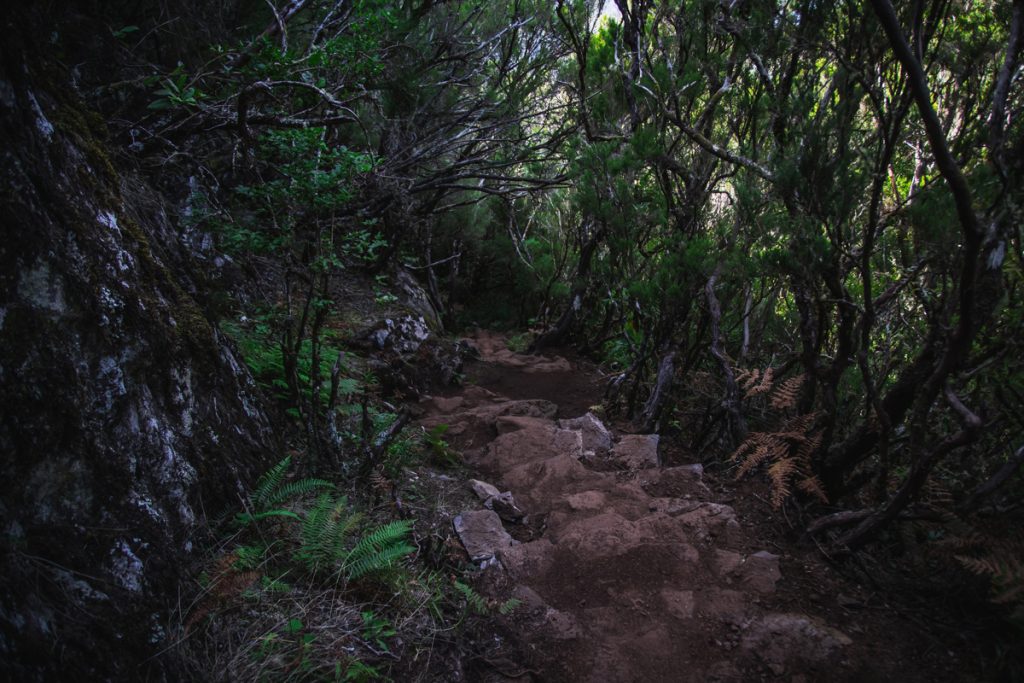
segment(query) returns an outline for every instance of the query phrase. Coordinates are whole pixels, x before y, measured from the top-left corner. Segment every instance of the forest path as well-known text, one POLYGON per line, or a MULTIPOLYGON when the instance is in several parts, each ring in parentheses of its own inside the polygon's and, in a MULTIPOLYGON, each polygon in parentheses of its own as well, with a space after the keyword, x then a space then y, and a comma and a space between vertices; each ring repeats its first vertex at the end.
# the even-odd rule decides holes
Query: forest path
POLYGON ((700 465, 660 466, 657 435, 613 434, 587 408, 601 397, 597 377, 561 357, 527 356, 510 352, 501 337, 482 331, 470 340, 482 356, 469 370, 469 383, 454 396, 429 398, 424 404, 423 426, 449 425, 445 436, 483 480, 512 495, 525 520, 506 499, 486 503, 506 519, 484 507, 462 513, 454 526, 474 560, 487 567, 490 583, 523 602, 508 620, 509 635, 526 657, 517 680, 612 682, 616 681, 881 680, 870 663, 851 661, 852 639, 820 617, 768 608, 781 577, 778 556, 758 547, 741 526, 734 508, 714 501, 700 465))

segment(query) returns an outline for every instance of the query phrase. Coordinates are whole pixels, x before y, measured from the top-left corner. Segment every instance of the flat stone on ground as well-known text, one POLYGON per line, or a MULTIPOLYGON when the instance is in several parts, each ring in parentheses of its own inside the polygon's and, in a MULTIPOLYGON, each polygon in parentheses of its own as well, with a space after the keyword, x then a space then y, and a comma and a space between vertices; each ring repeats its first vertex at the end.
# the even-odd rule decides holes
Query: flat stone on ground
POLYGON ((659 436, 655 434, 647 434, 641 435, 631 434, 624 435, 611 451, 613 458, 629 469, 646 469, 658 467, 659 462, 658 450, 659 436))
POLYGON ((457 516, 453 522, 455 530, 468 553, 473 561, 485 560, 495 556, 498 552, 512 545, 512 538, 505 530, 498 514, 491 510, 467 511, 457 516))

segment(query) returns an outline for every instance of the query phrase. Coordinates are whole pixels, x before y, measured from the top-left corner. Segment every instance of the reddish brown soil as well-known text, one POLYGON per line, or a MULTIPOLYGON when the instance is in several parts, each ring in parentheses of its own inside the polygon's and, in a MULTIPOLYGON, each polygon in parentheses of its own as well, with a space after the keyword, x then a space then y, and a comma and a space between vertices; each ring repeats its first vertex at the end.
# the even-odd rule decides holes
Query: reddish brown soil
POLYGON ((600 400, 598 378, 579 362, 513 355, 494 336, 483 334, 475 338, 483 359, 468 368, 469 386, 457 395, 428 402, 425 424, 449 423, 452 442, 462 449, 480 477, 511 493, 528 516, 524 524, 504 524, 519 542, 501 549, 483 574, 482 589, 519 598, 523 605, 504 622, 504 656, 480 676, 487 680, 594 681, 904 681, 974 680, 964 647, 920 609, 909 610, 835 572, 815 547, 797 544, 786 538, 787 525, 760 497, 758 485, 719 482, 692 468, 629 464, 623 440, 607 456, 588 454, 580 432, 562 428, 553 418, 578 416, 600 400))

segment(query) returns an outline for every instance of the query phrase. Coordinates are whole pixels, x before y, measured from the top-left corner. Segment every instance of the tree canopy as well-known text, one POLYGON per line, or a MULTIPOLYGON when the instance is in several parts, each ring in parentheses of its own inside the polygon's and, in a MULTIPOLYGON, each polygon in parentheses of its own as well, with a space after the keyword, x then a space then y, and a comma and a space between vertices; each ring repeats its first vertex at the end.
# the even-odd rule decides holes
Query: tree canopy
POLYGON ((231 149, 230 160, 207 158, 219 181, 200 183, 198 225, 216 228, 223 246, 243 255, 272 252, 286 257, 284 311, 276 320, 291 399, 300 403, 299 355, 312 342, 311 395, 320 391, 318 343, 331 278, 354 263, 378 273, 398 263, 420 274, 445 325, 505 323, 533 328, 532 350, 570 342, 611 369, 605 401, 611 411, 671 437, 702 461, 769 473, 775 502, 817 501, 819 516, 808 526, 843 551, 859 548, 896 520, 930 515, 929 497, 941 489, 964 515, 989 505, 1024 459, 1021 284, 1022 44, 1023 3, 986 0, 855 1, 616 0, 614 14, 592 0, 292 1, 268 15, 266 8, 248 11, 255 37, 234 45, 197 46, 189 61, 148 80, 150 114, 138 129, 142 154, 171 161, 182 138, 215 138, 231 149))

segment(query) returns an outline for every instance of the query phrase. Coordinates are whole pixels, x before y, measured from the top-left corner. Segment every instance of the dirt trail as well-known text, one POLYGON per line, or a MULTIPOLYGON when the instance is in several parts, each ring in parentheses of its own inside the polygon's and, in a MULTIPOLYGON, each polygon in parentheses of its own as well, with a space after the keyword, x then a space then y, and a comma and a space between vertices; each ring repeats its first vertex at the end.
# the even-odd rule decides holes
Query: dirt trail
MULTIPOLYGON (((590 378, 563 358, 527 357, 510 352, 499 337, 482 332, 470 341, 481 351, 481 361, 471 372, 478 382, 453 396, 428 400, 424 425, 448 424, 448 437, 482 478, 513 497, 488 499, 479 509, 463 512, 454 525, 470 555, 522 603, 511 622, 511 634, 526 655, 521 681, 627 681, 868 680, 875 678, 849 660, 850 638, 834 625, 807 614, 772 610, 767 607, 781 577, 778 556, 756 546, 743 530, 732 507, 713 502, 700 465, 661 467, 656 435, 613 435, 585 406, 599 396, 590 378)), ((498 491, 478 492, 482 499, 498 491)))

